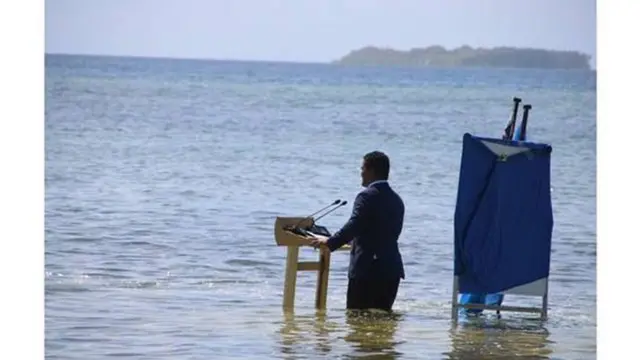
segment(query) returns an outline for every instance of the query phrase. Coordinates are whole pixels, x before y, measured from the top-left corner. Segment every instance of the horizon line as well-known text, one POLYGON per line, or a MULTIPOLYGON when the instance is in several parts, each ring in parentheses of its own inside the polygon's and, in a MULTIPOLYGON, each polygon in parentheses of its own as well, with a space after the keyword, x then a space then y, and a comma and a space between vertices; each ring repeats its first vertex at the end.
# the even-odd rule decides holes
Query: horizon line
POLYGON ((73 56, 100 57, 113 57, 128 58, 147 59, 170 60, 182 60, 205 61, 234 62, 276 63, 299 64, 314 64, 331 65, 332 60, 324 62, 318 61, 310 61, 278 60, 252 59, 227 58, 205 57, 201 57, 177 56, 179 57, 156 55, 142 55, 120 54, 85 53, 57 52, 49 52, 45 51, 44 55, 73 56))
MULTIPOLYGON (((175 57, 155 55, 134 55, 112 54, 86 53, 50 52, 45 51, 43 55, 64 56, 78 56, 93 57, 124 58, 146 59, 155 60, 176 60, 199 61, 235 62, 256 63, 288 64, 307 65, 318 65, 341 66, 354 67, 351 65, 343 65, 335 64, 335 60, 330 60, 325 62, 315 61, 272 60, 256 59, 246 59, 199 57, 175 57)), ((492 69, 508 69, 531 70, 563 70, 563 69, 531 68, 505 68, 485 67, 492 69)), ((586 71, 597 72, 597 67, 591 67, 586 71)), ((461 66, 460 69, 471 69, 479 67, 461 66)), ((423 66, 418 68, 440 68, 435 66, 423 66)), ((585 71, 578 69, 564 69, 569 71, 585 71)))

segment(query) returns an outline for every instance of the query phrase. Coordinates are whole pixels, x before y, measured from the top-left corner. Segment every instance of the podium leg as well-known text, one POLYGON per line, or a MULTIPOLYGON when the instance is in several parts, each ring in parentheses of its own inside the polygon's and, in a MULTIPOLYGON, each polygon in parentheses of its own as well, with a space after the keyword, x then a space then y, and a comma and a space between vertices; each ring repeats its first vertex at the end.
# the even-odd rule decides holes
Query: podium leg
POLYGON ((287 246, 287 257, 285 275, 285 279, 283 299, 283 308, 288 309, 292 309, 294 305, 295 299, 295 291, 297 275, 297 271, 299 250, 299 246, 287 246))
POLYGON ((330 265, 330 258, 331 254, 330 250, 325 248, 321 248, 319 256, 319 266, 317 282, 316 295, 316 309, 326 309, 327 296, 328 290, 329 271, 330 265))

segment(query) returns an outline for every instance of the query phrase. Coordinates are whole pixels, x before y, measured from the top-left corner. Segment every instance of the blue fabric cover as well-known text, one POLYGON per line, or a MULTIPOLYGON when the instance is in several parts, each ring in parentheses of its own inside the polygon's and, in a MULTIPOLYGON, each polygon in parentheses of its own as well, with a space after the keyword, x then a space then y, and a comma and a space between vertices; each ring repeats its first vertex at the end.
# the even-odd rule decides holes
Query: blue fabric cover
POLYGON ((456 206, 454 218, 455 255, 454 264, 454 274, 459 277, 459 293, 486 294, 496 293, 546 277, 549 273, 553 219, 550 188, 550 156, 552 149, 550 145, 477 137, 465 133, 463 137, 463 146, 456 206), (525 147, 528 151, 508 156, 495 153, 482 142, 494 143, 516 147, 525 147))

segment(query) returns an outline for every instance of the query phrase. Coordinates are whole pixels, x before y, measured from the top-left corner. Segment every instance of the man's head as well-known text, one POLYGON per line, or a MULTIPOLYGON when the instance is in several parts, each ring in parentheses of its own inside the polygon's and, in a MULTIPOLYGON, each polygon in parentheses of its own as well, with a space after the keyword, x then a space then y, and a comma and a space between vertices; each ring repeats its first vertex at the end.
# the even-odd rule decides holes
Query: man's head
POLYGON ((390 168, 390 162, 388 156, 381 152, 378 151, 374 151, 367 154, 363 157, 363 162, 361 168, 362 186, 366 187, 373 182, 379 180, 388 180, 390 168))

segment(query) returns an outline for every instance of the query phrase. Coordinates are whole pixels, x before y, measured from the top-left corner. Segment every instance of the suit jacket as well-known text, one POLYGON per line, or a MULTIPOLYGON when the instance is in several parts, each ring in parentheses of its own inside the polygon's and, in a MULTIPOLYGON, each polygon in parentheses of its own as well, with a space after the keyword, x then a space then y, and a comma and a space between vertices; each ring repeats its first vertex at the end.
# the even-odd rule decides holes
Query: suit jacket
POLYGON ((354 202, 352 213, 347 223, 327 240, 327 244, 331 252, 351 241, 351 249, 349 269, 349 278, 387 278, 396 279, 405 277, 402 258, 398 246, 398 239, 402 230, 405 210, 403 201, 387 182, 377 182, 370 185, 358 194, 354 202))

